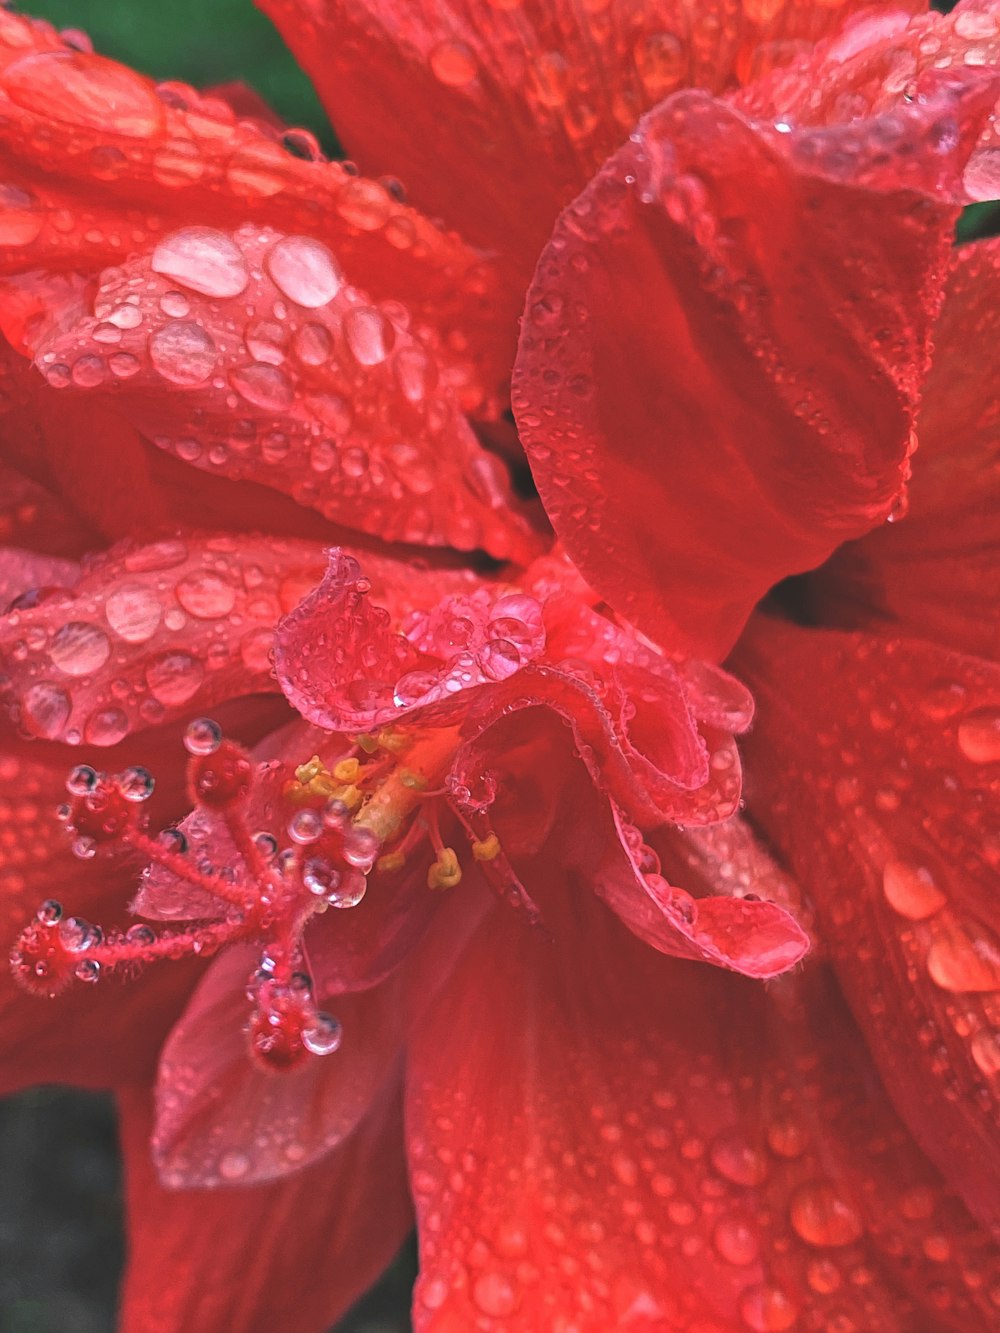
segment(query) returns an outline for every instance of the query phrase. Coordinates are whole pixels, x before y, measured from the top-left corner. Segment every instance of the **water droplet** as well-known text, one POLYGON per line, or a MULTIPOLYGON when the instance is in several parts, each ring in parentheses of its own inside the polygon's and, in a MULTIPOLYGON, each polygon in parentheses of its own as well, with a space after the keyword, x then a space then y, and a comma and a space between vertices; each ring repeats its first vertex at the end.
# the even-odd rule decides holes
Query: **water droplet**
POLYGON ((957 734, 959 747, 965 757, 974 763, 981 764, 1000 762, 1000 708, 989 707, 976 710, 966 715, 959 724, 957 734))
POLYGON ((194 570, 176 584, 176 598, 184 610, 197 619, 208 620, 218 619, 229 614, 235 605, 236 593, 232 585, 215 573, 203 570, 194 570))
POLYGON ((767 1160, 762 1152, 750 1145, 739 1130, 730 1130, 719 1135, 710 1146, 710 1158, 716 1170, 729 1181, 742 1186, 759 1186, 766 1180, 768 1172, 767 1160))
POLYGON ((178 651, 162 654, 153 660, 146 669, 146 681, 152 695, 159 702, 165 705, 176 705, 188 702, 198 690, 204 677, 204 669, 199 661, 186 653, 178 651))
POLYGON ((232 1181, 242 1179, 250 1169, 250 1159, 245 1153, 237 1151, 229 1151, 223 1155, 219 1162, 219 1174, 223 1179, 232 1181))
POLYGON ((323 820, 318 811, 311 809, 303 809, 298 811, 293 815, 288 824, 288 834, 297 844, 306 845, 313 843, 321 836, 323 829, 323 820))
POLYGON ((460 42, 444 42, 435 47, 430 53, 430 64, 435 77, 444 85, 450 87, 461 87, 472 83, 477 74, 477 62, 474 54, 468 46, 460 42))
POLYGON ((972 922, 964 923, 957 921, 948 923, 935 937, 928 951, 926 965, 931 979, 941 988, 954 993, 982 993, 1000 989, 1000 949, 995 938, 984 927, 972 922))
POLYGON ((154 932, 149 926, 140 923, 129 927, 125 934, 125 938, 130 944, 144 948, 155 943, 156 937, 154 932))
POLYGON ((96 983, 100 979, 101 965, 96 959, 85 959, 76 964, 74 975, 79 981, 90 984, 96 983))
POLYGON ((155 781, 151 773, 142 766, 130 766, 117 775, 116 784, 119 790, 125 798, 131 802, 143 802, 152 796, 155 786, 155 781))
POLYGON ((883 869, 883 887, 885 898, 893 910, 909 920, 917 921, 926 919, 938 912, 946 905, 947 899, 935 882, 931 872, 925 867, 920 867, 905 861, 889 861, 883 869))
POLYGON ((243 293, 249 279, 249 270, 243 253, 233 240, 223 232, 207 227, 195 226, 180 229, 161 240, 153 252, 151 263, 153 271, 188 289, 211 297, 231 298, 243 293))
POLYGON ((32 735, 45 739, 59 739, 62 734, 71 712, 71 701, 66 691, 51 681, 42 680, 30 687, 21 699, 20 716, 22 724, 32 735))
POLYGON ((130 643, 140 643, 148 641, 159 626, 162 612, 159 600, 153 591, 138 583, 124 583, 108 595, 104 605, 105 616, 110 627, 120 638, 130 643))
POLYGON ((981 1030, 971 1039, 970 1048, 973 1060, 981 1073, 988 1077, 993 1077, 1000 1074, 1000 1029, 994 1027, 981 1030))
POLYGON ((343 324, 345 339, 350 350, 360 365, 373 366, 385 361, 393 345, 395 337, 393 327, 382 313, 374 307, 359 306, 352 309, 345 315, 343 324))
POLYGON ((0 245, 16 247, 29 244, 37 238, 44 224, 45 216, 35 196, 14 184, 0 183, 0 245))
POLYGON ((375 833, 364 827, 352 827, 344 834, 343 855, 348 864, 365 871, 370 869, 379 853, 380 843, 375 833))
POLYGON ((329 249, 319 241, 307 237, 293 236, 278 241, 266 255, 265 264, 274 283, 289 299, 306 308, 317 308, 326 304, 336 296, 343 285, 343 277, 329 249))
POLYGON ((516 1310, 518 1303, 517 1293, 511 1282, 502 1274, 494 1272, 485 1272, 478 1275, 473 1284, 472 1291, 473 1299, 480 1310, 488 1316, 499 1317, 508 1316, 516 1310))
POLYGON ((84 738, 88 743, 103 746, 118 744, 129 732, 129 721, 127 716, 121 709, 114 707, 97 709, 89 715, 84 725, 84 738))
POLYGON ((790 1218, 793 1229, 803 1240, 812 1245, 837 1247, 851 1244, 859 1239, 863 1232, 861 1219, 856 1210, 827 1182, 818 1181, 805 1184, 795 1191, 790 1204, 790 1218))
POLYGON ((82 953, 100 944, 103 938, 100 929, 82 917, 74 916, 61 921, 59 925, 59 939, 64 949, 71 953, 82 953))
POLYGON ((47 899, 40 904, 35 914, 38 921, 46 925, 54 925, 60 921, 63 911, 61 903, 54 899, 47 899))
POLYGON ((791 1328, 796 1321, 798 1313, 797 1307, 783 1290, 773 1286, 761 1285, 752 1288, 743 1294, 740 1303, 740 1313, 746 1325, 756 1333, 780 1333, 791 1328))
POLYGON ((342 1040, 342 1026, 337 1019, 327 1013, 317 1013, 312 1023, 304 1027, 302 1034, 303 1045, 313 1054, 320 1056, 333 1053, 340 1047, 342 1040))
POLYGON ((55 121, 73 126, 107 132, 111 116, 114 133, 137 138, 151 138, 160 130, 164 108, 146 79, 113 61, 86 52, 49 51, 26 56, 9 65, 4 73, 4 91, 18 105, 42 117, 44 122, 55 121))
POLYGON ((171 321, 154 332, 149 338, 148 349, 153 366, 164 379, 185 387, 192 387, 204 383, 211 375, 216 365, 218 357, 214 341, 200 325, 192 321, 171 321))
POLYGON ((214 720, 207 718, 199 718, 191 721, 185 730, 183 741, 185 747, 191 755, 204 755, 213 753, 218 750, 222 742, 223 736, 222 728, 214 720))
POLYGON ((745 1266, 755 1262, 759 1253, 759 1245, 756 1235, 747 1223, 739 1218, 721 1218, 714 1230, 713 1239, 716 1250, 724 1260, 736 1266, 745 1266))
POLYGON ((249 403, 268 411, 282 412, 290 406, 294 398, 294 388, 285 373, 276 366, 258 363, 237 368, 230 375, 230 383, 249 403))
POLYGON ((50 659, 59 669, 72 676, 88 676, 96 672, 105 664, 110 654, 110 644, 107 636, 100 628, 87 622, 75 621, 66 624, 55 634, 49 649, 50 659))
POLYGON ((66 788, 70 794, 78 796, 85 796, 96 788, 100 777, 90 765, 77 765, 70 772, 66 781, 66 788))

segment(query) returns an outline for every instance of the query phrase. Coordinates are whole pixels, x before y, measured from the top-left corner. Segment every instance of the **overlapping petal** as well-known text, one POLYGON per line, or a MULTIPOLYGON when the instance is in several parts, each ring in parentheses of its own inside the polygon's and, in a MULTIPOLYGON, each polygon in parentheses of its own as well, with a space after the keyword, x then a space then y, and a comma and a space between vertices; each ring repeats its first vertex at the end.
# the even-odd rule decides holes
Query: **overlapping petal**
POLYGON ((400 171, 417 204, 509 259, 525 280, 555 216, 653 104, 684 86, 718 89, 787 60, 801 46, 839 27, 855 3, 815 4, 802 0, 764 4, 715 1, 692 8, 680 1, 622 0, 583 5, 526 0, 489 4, 458 0, 443 6, 422 1, 401 7, 390 0, 257 0, 278 26, 315 84, 340 136, 367 172, 400 171))
POLYGON ((941 315, 934 329, 934 360, 923 395, 917 427, 919 440, 906 512, 900 521, 842 549, 811 582, 810 595, 825 622, 855 628, 870 627, 932 639, 945 647, 996 660, 1000 659, 1000 620, 996 591, 1000 584, 1000 415, 995 388, 1000 367, 1000 243, 996 239, 962 247, 956 254, 941 315))
POLYGON ((420 1223, 422 1268, 413 1309, 420 1332, 473 1328, 517 1333, 564 1326, 595 1333, 611 1328, 771 1333, 798 1325, 898 1333, 924 1327, 958 1331, 991 1321, 996 1254, 912 1143, 880 1089, 856 1031, 825 978, 787 979, 769 991, 714 972, 663 960, 627 940, 597 906, 575 903, 552 921, 555 943, 536 939, 511 920, 494 919, 477 935, 451 987, 415 1035, 408 1115, 413 1184, 420 1223))
POLYGON ((146 1089, 126 1088, 118 1096, 126 1169, 129 1257, 122 1298, 122 1333, 216 1333, 226 1327, 246 1333, 272 1333, 294 1308, 295 1327, 303 1333, 321 1333, 353 1303, 389 1262, 412 1225, 397 1093, 382 1098, 362 1126, 334 1153, 316 1165, 274 1183, 234 1189, 170 1191, 159 1181, 148 1153, 152 1114, 146 1089))
POLYGON ((16 722, 27 735, 74 744, 114 745, 131 732, 183 718, 236 697, 275 692, 270 656, 275 624, 314 580, 322 566, 321 549, 311 544, 219 536, 126 545, 93 562, 71 589, 53 589, 36 605, 10 611, 0 622, 4 696, 16 722))
POLYGON ((894 1102, 918 1141, 981 1220, 995 1226, 1000 1216, 1000 1180, 994 1149, 1000 1110, 1000 940, 996 933, 996 875, 1000 857, 1000 668, 920 642, 799 629, 760 619, 740 647, 738 660, 755 687, 760 712, 749 741, 749 809, 796 872, 815 905, 822 938, 894 1102))
POLYGON ((348 284, 332 252, 313 238, 247 226, 230 233, 207 227, 188 227, 164 237, 152 251, 104 274, 84 317, 71 312, 28 334, 38 365, 53 389, 94 391, 110 397, 145 436, 186 462, 219 475, 263 483, 336 521, 390 541, 487 549, 497 556, 523 555, 532 546, 526 523, 515 514, 501 463, 479 445, 462 412, 456 385, 434 340, 425 345, 408 309, 395 302, 378 303, 348 284))
POLYGON ((4 12, 0 19, 0 145, 6 157, 2 268, 8 273, 74 271, 94 274, 137 248, 149 248, 165 233, 188 221, 230 229, 249 219, 318 238, 335 248, 351 279, 377 297, 405 300, 421 320, 437 330, 465 372, 474 401, 492 390, 509 366, 510 334, 498 318, 497 276, 480 254, 399 200, 385 184, 360 177, 343 164, 323 161, 310 135, 294 132, 284 139, 257 119, 239 118, 227 103, 179 84, 159 84, 117 63, 65 42, 49 25, 4 12))
POLYGON ((881 117, 816 129, 753 121, 704 95, 680 94, 660 105, 561 218, 529 292, 514 385, 515 413, 549 517, 588 580, 627 618, 659 642, 713 656, 728 650, 757 599, 784 575, 818 565, 838 544, 875 526, 890 512, 903 483, 931 324, 939 303, 963 167, 997 92, 991 74, 930 75, 916 99, 881 117))

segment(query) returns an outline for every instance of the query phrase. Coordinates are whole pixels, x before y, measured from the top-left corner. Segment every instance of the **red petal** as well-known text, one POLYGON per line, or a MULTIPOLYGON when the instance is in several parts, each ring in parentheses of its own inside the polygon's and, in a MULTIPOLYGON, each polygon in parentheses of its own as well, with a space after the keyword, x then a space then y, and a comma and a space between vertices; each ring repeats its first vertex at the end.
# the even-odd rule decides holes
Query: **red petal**
POLYGON ((586 577, 623 615, 660 642, 710 656, 726 652, 759 596, 784 575, 817 565, 840 543, 883 520, 901 487, 931 320, 940 292, 960 172, 994 96, 993 82, 980 71, 889 116, 815 131, 754 123, 705 96, 682 94, 662 104, 561 218, 529 295, 514 386, 515 409, 548 515, 586 577), (947 144, 940 142, 942 117, 953 129, 947 144))
POLYGON ((159 446, 211 473, 270 485, 329 518, 389 540, 486 549, 498 557, 523 556, 532 545, 526 524, 515 516, 501 463, 480 447, 460 408, 456 383, 433 340, 398 302, 377 304, 346 282, 329 248, 307 236, 287 236, 255 225, 229 233, 200 225, 169 234, 149 253, 104 273, 89 316, 50 321, 28 336, 50 387, 97 390, 114 397, 130 421, 159 446))
POLYGON ((1000 1164, 993 1149, 1000 1098, 1000 924, 996 904, 1000 778, 1000 667, 921 643, 798 629, 762 619, 755 622, 738 659, 754 683, 761 712, 748 743, 750 809, 812 897, 825 943, 890 1094, 921 1145, 982 1221, 1000 1221, 1000 1164))
POLYGON ((310 73, 339 134, 366 171, 401 173, 418 204, 445 218, 473 240, 512 258, 527 276, 555 216, 627 134, 642 113, 671 92, 690 85, 721 89, 738 77, 789 58, 802 42, 836 29, 854 4, 817 5, 793 0, 763 5, 712 0, 693 11, 681 3, 629 0, 583 5, 553 5, 539 0, 485 4, 461 0, 444 9, 425 0, 402 7, 387 0, 257 0, 282 31, 304 68, 310 73))
POLYGON ((318 237, 335 248, 351 279, 379 298, 401 299, 446 339, 474 401, 481 396, 476 377, 491 391, 510 363, 510 331, 497 325, 497 277, 483 257, 403 203, 379 182, 359 178, 342 164, 299 158, 257 120, 238 120, 226 102, 178 84, 160 85, 110 60, 65 46, 51 27, 5 13, 0 18, 0 139, 9 156, 2 269, 13 273, 56 269, 95 273, 132 250, 152 245, 163 233, 188 222, 232 228, 248 220, 318 237), (38 143, 45 143, 44 172, 39 169, 38 143))
POLYGON ((102 746, 116 744, 128 733, 196 713, 236 697, 275 691, 269 655, 276 623, 320 572, 321 550, 307 543, 213 537, 120 548, 92 565, 71 592, 57 592, 36 608, 12 611, 0 621, 0 646, 4 653, 6 693, 21 729, 33 736, 102 746))
POLYGON ((576 902, 550 923, 556 942, 544 941, 499 914, 484 927, 413 1041, 408 1114, 411 1169, 421 1231, 422 1267, 414 1301, 419 1333, 472 1329, 530 1333, 542 1328, 594 1333, 633 1328, 711 1333, 767 1333, 792 1327, 906 1333, 918 1328, 961 1331, 989 1323, 996 1313, 988 1293, 998 1257, 908 1138, 880 1090, 855 1028, 823 978, 782 980, 769 989, 659 958, 629 941, 600 909, 576 902))
POLYGON ((962 248, 956 256, 942 313, 934 330, 935 359, 925 387, 918 423, 919 449, 914 457, 907 512, 899 521, 838 552, 829 566, 820 571, 810 595, 822 609, 822 621, 854 628, 893 626, 896 631, 934 640, 947 647, 993 659, 1000 659, 1000 604, 995 594, 1000 582, 1000 448, 998 444, 996 384, 1000 371, 1000 241, 995 239, 962 248))
POLYGON ((49 555, 38 555, 31 551, 8 547, 0 547, 0 606, 6 606, 15 599, 22 598, 22 604, 30 603, 34 593, 73 586, 80 579, 80 567, 77 561, 49 555))
MULTIPOLYGON (((1000 61, 1000 21, 994 0, 964 0, 948 14, 916 12, 910 20, 900 11, 862 13, 839 34, 732 97, 733 103, 750 115, 768 119, 779 117, 800 126, 816 126, 881 114, 896 109, 901 101, 919 95, 921 80, 939 70, 996 66, 1000 61)), ((997 194, 1000 134, 993 117, 984 127, 982 137, 964 172, 964 186, 973 199, 994 199, 997 194)))
POLYGON ((343 1045, 332 1055, 312 1057, 299 1067, 280 1074, 266 1072, 253 1062, 244 1029, 250 1012, 245 990, 259 964, 259 951, 234 946, 215 961, 165 1045, 160 1061, 153 1149, 162 1182, 170 1188, 213 1187, 228 1184, 262 1184, 318 1160, 348 1137, 398 1075, 402 1037, 407 1018, 396 978, 360 996, 339 996, 334 1010, 344 1029, 343 1045))
POLYGON ((384 1098, 362 1125, 336 1153, 289 1179, 249 1188, 171 1191, 159 1184, 149 1155, 150 1111, 146 1092, 133 1090, 119 1098, 127 1189, 129 1260, 122 1298, 122 1333, 217 1333, 224 1328, 245 1333, 274 1333, 293 1312, 295 1333, 321 1333, 351 1305, 388 1263, 410 1228, 412 1216, 402 1149, 402 1126, 395 1093, 384 1098))

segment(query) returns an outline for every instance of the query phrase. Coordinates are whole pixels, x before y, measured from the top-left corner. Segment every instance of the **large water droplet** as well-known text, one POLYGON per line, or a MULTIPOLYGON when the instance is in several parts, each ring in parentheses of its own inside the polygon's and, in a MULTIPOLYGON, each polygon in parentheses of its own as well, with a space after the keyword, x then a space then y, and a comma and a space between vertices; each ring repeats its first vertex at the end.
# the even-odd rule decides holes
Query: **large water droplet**
POLYGON ((370 366, 379 364, 385 361, 393 345, 395 337, 393 327, 383 314, 373 307, 358 306, 349 311, 344 318, 343 328, 348 347, 360 365, 370 366))
POLYGON ((20 712, 22 724, 32 735, 45 739, 55 739, 60 738, 71 711, 71 702, 65 690, 51 681, 42 680, 31 686, 21 699, 20 712))
POLYGON ((105 615, 111 629, 122 639, 130 643, 142 643, 151 638, 160 624, 162 610, 158 598, 149 588, 137 583, 125 583, 109 594, 105 603, 105 615))
POLYGON ((946 906, 947 899, 935 882, 931 873, 927 868, 914 865, 906 861, 891 861, 886 864, 883 871, 883 889, 886 900, 895 911, 909 920, 917 921, 927 919, 946 906))
POLYGON ((797 1319, 798 1309, 792 1300, 781 1288, 761 1284, 745 1292, 740 1301, 740 1313, 746 1325, 756 1333, 780 1333, 793 1327, 797 1319))
POLYGON ((235 369, 230 376, 230 382, 247 401, 267 411, 282 412, 290 406, 294 397, 293 387, 284 372, 275 365, 255 364, 235 369))
POLYGON ((763 1183, 768 1173, 768 1164, 764 1153, 749 1144, 739 1130, 731 1130, 720 1134, 713 1142, 710 1148, 710 1158, 716 1170, 729 1181, 742 1186, 757 1186, 763 1183))
POLYGON ((718 1222, 713 1233, 713 1242, 718 1253, 727 1262, 736 1266, 745 1266, 755 1262, 759 1253, 759 1244, 755 1233, 747 1223, 739 1218, 725 1217, 718 1222))
POLYGON ((836 1247, 851 1244, 860 1238, 864 1228, 856 1210, 836 1192, 828 1182, 818 1181, 807 1183, 795 1191, 790 1204, 790 1218, 793 1229, 803 1240, 812 1245, 836 1247))
POLYGON ((199 661, 186 653, 178 651, 162 654, 153 660, 146 669, 146 679, 151 693, 158 702, 167 705, 184 704, 194 696, 202 682, 204 671, 199 661))
POLYGON ((68 675, 77 676, 91 675, 104 665, 110 654, 110 645, 107 635, 99 627, 84 621, 72 621, 63 626, 54 636, 49 648, 49 654, 53 664, 68 675))
POLYGON ((46 218, 36 198, 24 189, 12 184, 0 183, 0 245, 16 247, 29 244, 38 236, 46 218))
POLYGON ((236 599, 235 589, 225 580, 213 572, 202 570, 194 570, 179 581, 175 589, 178 602, 191 615, 197 619, 209 620, 218 619, 229 614, 233 609, 236 599))
POLYGON ((958 725, 957 735, 959 747, 966 758, 972 762, 980 764, 1000 762, 1000 708, 988 707, 973 711, 964 717, 958 725))
POLYGON ((150 137, 160 129, 163 116, 163 107, 154 90, 141 76, 110 60, 86 52, 50 51, 26 56, 8 66, 3 77, 4 90, 16 104, 42 117, 44 123, 51 121, 107 132, 110 126, 115 134, 140 138, 150 137))
POLYGON ((993 1077, 1000 1074, 1000 1029, 994 1027, 981 1030, 971 1039, 970 1048, 973 1059, 979 1071, 987 1077, 993 1077))
POLYGON ((155 247, 150 265, 154 271, 189 289, 211 297, 232 298, 243 292, 249 279, 249 270, 242 251, 226 234, 213 228, 196 226, 184 228, 166 237, 155 247))
POLYGON ((149 339, 148 348, 153 366, 164 379, 182 386, 191 387, 204 383, 211 375, 216 365, 217 351, 212 338, 200 325, 192 321, 171 321, 154 332, 149 339))
POLYGON ((306 308, 317 308, 326 304, 336 296, 343 284, 343 277, 330 251, 321 242, 307 237, 293 236, 278 241, 267 254, 265 261, 268 272, 278 288, 291 300, 306 308))
POLYGON ((930 977, 939 987, 954 993, 984 993, 1000 988, 1000 947, 992 934, 977 923, 948 922, 934 939, 928 951, 926 965, 930 977))

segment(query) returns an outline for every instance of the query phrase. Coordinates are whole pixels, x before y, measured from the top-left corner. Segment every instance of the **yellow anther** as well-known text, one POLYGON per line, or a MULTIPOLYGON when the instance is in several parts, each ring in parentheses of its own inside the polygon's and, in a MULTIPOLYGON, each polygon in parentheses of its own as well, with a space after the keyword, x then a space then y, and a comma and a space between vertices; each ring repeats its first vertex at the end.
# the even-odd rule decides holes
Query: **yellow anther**
POLYGON ((364 799, 364 794, 357 786, 349 784, 336 787, 332 793, 334 799, 339 800, 353 813, 359 809, 364 799))
POLYGON ((422 791, 426 789, 428 785, 428 781, 425 776, 412 770, 413 769, 404 768, 399 771, 399 780, 401 785, 411 790, 422 791))
POLYGON ((491 862, 500 854, 501 846, 496 833, 491 833, 487 838, 481 841, 473 841, 471 845, 474 859, 479 862, 491 862))
POLYGON ((385 872, 394 872, 402 869, 405 864, 406 858, 404 854, 400 851, 395 851, 384 854, 376 862, 376 869, 385 872))
POLYGON ((295 771, 295 781, 287 784, 285 788, 285 797, 293 801, 305 801, 317 796, 327 800, 334 795, 337 785, 333 776, 318 757, 314 755, 307 763, 298 766, 295 771))
POLYGON ((429 868, 427 878, 428 887, 433 890, 445 890, 454 887, 461 881, 462 873, 455 851, 449 847, 443 847, 434 863, 429 868))
POLYGON ((379 732, 377 738, 379 746, 390 753, 398 753, 409 747, 412 742, 412 736, 395 728, 387 727, 379 732))
POLYGON ((361 769, 359 761, 355 758, 347 758, 338 762, 332 770, 334 778, 343 783, 352 784, 357 782, 361 769))
POLYGON ((355 744, 367 754, 371 755, 379 748, 379 741, 377 736, 369 734, 359 734, 352 738, 355 744))
POLYGON ((316 777, 327 772, 318 755, 314 755, 309 761, 298 766, 295 771, 295 776, 299 783, 305 786, 316 777))

